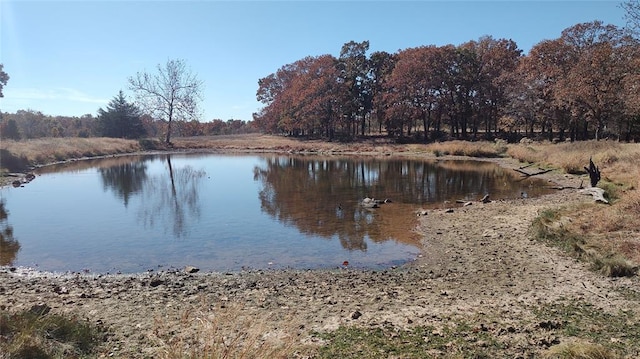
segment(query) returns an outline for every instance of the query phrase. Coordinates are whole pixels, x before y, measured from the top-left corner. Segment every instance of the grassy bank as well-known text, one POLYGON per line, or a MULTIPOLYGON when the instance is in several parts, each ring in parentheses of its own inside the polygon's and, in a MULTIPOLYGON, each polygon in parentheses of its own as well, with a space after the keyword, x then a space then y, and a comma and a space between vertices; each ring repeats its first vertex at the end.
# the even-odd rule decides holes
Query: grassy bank
POLYGON ((588 165, 589 157, 601 168, 603 180, 617 185, 637 188, 640 177, 640 144, 623 143, 614 141, 585 141, 581 142, 555 144, 545 143, 540 143, 509 145, 506 154, 523 162, 537 163, 561 169, 567 173, 574 174, 581 174, 585 172, 583 167, 588 165))
POLYGON ((142 148, 139 141, 131 140, 108 138, 41 138, 38 139, 18 141, 10 140, 4 140, 0 142, 0 166, 4 171, 15 172, 25 171, 32 166, 42 165, 65 160, 116 154, 130 153, 142 150, 142 148))
MULTIPOLYGON (((596 204, 587 204, 576 206, 569 206, 543 211, 535 221, 533 227, 534 235, 550 244, 560 247, 573 256, 591 263, 593 269, 609 276, 622 276, 635 275, 640 264, 640 144, 631 144, 612 141, 586 141, 573 143, 513 145, 509 147, 506 153, 510 156, 526 163, 535 163, 559 169, 572 174, 585 174, 584 168, 590 157, 599 167, 603 178, 597 185, 604 189, 612 205, 596 204)), ((583 185, 588 186, 588 178, 583 185)))

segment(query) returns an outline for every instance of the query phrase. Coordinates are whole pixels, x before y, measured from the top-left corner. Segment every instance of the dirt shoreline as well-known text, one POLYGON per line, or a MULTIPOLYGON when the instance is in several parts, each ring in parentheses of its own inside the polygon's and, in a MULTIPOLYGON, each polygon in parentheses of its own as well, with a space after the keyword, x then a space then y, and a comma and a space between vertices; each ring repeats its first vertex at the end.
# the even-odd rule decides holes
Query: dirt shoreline
MULTIPOLYGON (((575 189, 565 189, 539 198, 503 200, 457 208, 451 213, 441 210, 432 210, 420 218, 417 230, 421 235, 424 256, 410 265, 381 271, 344 269, 326 270, 259 270, 234 273, 215 273, 155 272, 132 275, 95 275, 42 273, 21 268, 0 267, 0 309, 19 310, 28 309, 35 304, 46 304, 56 313, 71 313, 108 327, 111 335, 100 356, 133 358, 156 357, 166 350, 166 336, 189 337, 198 334, 197 318, 212 316, 242 318, 259 318, 265 338, 295 337, 297 342, 316 346, 312 332, 334 330, 341 326, 409 328, 419 326, 442 328, 455 321, 463 321, 493 334, 504 346, 504 357, 537 357, 552 345, 571 340, 553 326, 542 325, 534 312, 544 304, 581 302, 607 313, 627 311, 639 314, 637 278, 607 278, 588 270, 587 266, 533 239, 529 230, 531 223, 541 210, 574 203, 593 202, 590 197, 578 194, 575 189), (622 294, 630 291, 637 294, 632 298, 622 294)), ((559 186, 579 186, 580 177, 550 172, 540 176, 559 186)), ((507 168, 516 168, 518 164, 514 159, 487 159, 507 168)), ((223 331, 233 331, 237 323, 231 320, 217 323, 223 331)), ((627 337, 610 338, 623 344, 627 337)), ((629 357, 637 357, 640 353, 627 353, 629 357)))

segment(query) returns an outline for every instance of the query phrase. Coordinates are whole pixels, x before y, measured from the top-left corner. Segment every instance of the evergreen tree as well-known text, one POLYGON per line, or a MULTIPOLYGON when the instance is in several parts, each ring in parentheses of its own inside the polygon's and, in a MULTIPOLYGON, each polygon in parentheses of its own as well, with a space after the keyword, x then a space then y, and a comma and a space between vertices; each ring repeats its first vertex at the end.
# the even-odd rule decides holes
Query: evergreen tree
POLYGON ((2 121, 0 128, 0 138, 7 139, 20 140, 21 136, 15 120, 13 119, 9 119, 6 121, 2 121))
POLYGON ((9 77, 7 73, 3 70, 3 64, 0 64, 0 98, 3 97, 3 93, 2 92, 3 88, 7 83, 9 79, 9 77))
POLYGON ((111 100, 104 111, 101 107, 98 111, 98 130, 99 134, 106 137, 127 138, 139 138, 147 134, 141 120, 141 111, 134 104, 127 102, 126 98, 121 90, 118 95, 111 100))

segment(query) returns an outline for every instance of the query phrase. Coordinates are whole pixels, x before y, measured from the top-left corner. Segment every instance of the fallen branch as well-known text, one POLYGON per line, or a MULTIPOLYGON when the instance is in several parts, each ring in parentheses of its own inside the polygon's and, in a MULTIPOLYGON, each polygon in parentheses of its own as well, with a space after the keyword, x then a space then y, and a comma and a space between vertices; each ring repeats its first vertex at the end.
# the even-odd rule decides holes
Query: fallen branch
POLYGON ((581 180, 579 187, 569 186, 552 186, 547 188, 559 190, 570 189, 582 189, 584 188, 583 185, 584 180, 581 180))
POLYGON ((526 173, 528 172, 521 170, 523 169, 516 168, 514 170, 522 174, 526 177, 529 177, 544 174, 549 172, 553 170, 552 169, 542 170, 538 172, 534 173, 526 173))

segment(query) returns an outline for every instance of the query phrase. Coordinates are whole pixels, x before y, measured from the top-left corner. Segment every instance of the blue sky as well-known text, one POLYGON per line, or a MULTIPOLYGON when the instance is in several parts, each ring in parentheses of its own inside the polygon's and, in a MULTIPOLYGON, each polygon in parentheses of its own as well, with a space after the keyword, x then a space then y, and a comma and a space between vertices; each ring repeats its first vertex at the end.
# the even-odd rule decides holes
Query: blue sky
POLYGON ((513 39, 525 53, 541 40, 558 38, 563 30, 578 23, 596 20, 624 27, 624 12, 617 1, 276 1, 23 1, 1 0, 0 5, 0 61, 10 78, 0 102, 0 109, 6 113, 28 108, 50 115, 80 116, 87 113, 95 115, 122 89, 131 101, 134 95, 127 88, 127 78, 139 71, 155 71, 156 66, 170 59, 183 59, 204 83, 202 121, 237 119, 248 120, 263 106, 255 98, 258 80, 303 57, 331 54, 337 57, 343 44, 350 41, 370 40, 370 51, 396 52, 403 49, 425 45, 461 44, 485 35, 513 39))

